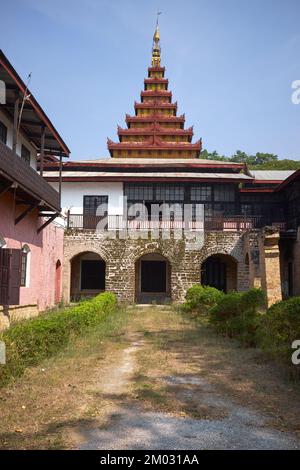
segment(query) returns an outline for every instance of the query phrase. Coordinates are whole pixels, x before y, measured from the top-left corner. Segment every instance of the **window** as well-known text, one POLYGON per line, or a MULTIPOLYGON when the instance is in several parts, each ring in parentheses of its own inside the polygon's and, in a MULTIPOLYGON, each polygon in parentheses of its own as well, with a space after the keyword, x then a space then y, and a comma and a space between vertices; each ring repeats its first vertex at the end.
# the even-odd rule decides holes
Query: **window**
POLYGON ((7 142, 7 128, 1 121, 0 124, 0 141, 4 143, 5 145, 7 142))
POLYGON ((23 287, 28 287, 29 283, 29 262, 30 250, 28 246, 29 245, 24 245, 21 251, 21 265, 20 269, 21 273, 20 280, 20 286, 23 287))
POLYGON ((235 200, 235 187, 234 185, 224 184, 218 184, 220 185, 215 185, 214 192, 214 201, 230 202, 235 200))
POLYGON ((172 186, 167 185, 163 186, 157 186, 156 189, 156 200, 159 201, 183 201, 184 199, 184 186, 177 185, 172 186))
POLYGON ((125 196, 127 196, 128 200, 136 201, 153 200, 153 188, 152 186, 140 185, 131 185, 133 186, 126 185, 125 188, 125 196))
POLYGON ((83 199, 83 209, 84 215, 96 215, 98 207, 103 204, 106 204, 106 210, 107 208, 108 200, 108 196, 104 195, 96 195, 92 196, 84 196, 83 199))
POLYGON ((192 186, 191 189, 191 201, 210 201, 212 198, 212 190, 211 186, 205 185, 201 186, 192 186))
POLYGON ((21 149, 21 157, 25 162, 30 164, 30 151, 26 146, 22 144, 21 149))

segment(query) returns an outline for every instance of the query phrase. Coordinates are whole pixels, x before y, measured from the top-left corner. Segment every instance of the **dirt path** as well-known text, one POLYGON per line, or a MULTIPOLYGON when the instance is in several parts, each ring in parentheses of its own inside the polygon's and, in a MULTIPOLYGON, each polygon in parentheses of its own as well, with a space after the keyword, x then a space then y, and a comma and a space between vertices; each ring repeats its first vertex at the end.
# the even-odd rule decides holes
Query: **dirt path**
MULTIPOLYGON (((115 409, 103 425, 81 428, 81 449, 250 449, 300 449, 299 433, 291 432, 297 425, 290 414, 284 421, 281 414, 287 410, 276 408, 282 399, 282 406, 287 406, 285 397, 280 395, 288 385, 281 381, 281 389, 276 397, 267 396, 279 385, 277 376, 272 379, 272 372, 269 367, 259 364, 259 354, 248 350, 244 355, 251 363, 246 365, 245 373, 241 369, 240 356, 241 351, 234 344, 218 339, 217 351, 227 353, 227 358, 231 355, 232 363, 223 368, 217 360, 218 352, 211 349, 217 338, 204 327, 197 328, 194 323, 182 320, 172 309, 151 308, 138 309, 129 329, 144 338, 133 342, 131 347, 125 349, 123 359, 109 380, 109 389, 115 396, 115 409), (228 366, 235 372, 235 379, 229 390, 224 382, 228 366), (258 371, 253 370, 253 364, 258 359, 258 371), (261 390, 258 394, 252 394, 257 387, 261 390), (264 368, 269 370, 266 377, 264 368), (233 393, 232 385, 238 393, 233 393)), ((296 396, 298 405, 300 396, 296 396)))
POLYGON ((168 307, 131 308, 121 315, 116 324, 105 332, 96 331, 78 340, 62 354, 27 372, 24 377, 0 393, 0 448, 155 449, 300 449, 300 388, 288 381, 258 350, 240 348, 235 342, 216 336, 206 324, 197 324, 168 307))

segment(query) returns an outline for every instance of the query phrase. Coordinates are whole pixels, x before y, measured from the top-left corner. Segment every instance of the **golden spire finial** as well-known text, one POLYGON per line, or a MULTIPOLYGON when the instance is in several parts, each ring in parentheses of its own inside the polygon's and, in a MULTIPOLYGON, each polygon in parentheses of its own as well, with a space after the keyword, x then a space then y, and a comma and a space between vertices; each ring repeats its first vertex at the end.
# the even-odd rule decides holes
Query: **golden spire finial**
POLYGON ((160 37, 158 19, 159 21, 159 16, 161 13, 159 10, 157 13, 156 27, 153 38, 152 53, 152 67, 156 67, 155 66, 159 67, 160 65, 160 54, 161 50, 160 45, 160 37))

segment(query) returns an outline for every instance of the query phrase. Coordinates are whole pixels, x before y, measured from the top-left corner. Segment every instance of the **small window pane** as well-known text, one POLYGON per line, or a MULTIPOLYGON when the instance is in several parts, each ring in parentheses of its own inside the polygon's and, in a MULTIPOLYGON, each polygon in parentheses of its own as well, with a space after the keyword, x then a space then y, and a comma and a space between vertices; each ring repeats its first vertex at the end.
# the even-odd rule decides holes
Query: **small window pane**
POLYGON ((163 185, 165 186, 157 186, 156 189, 156 200, 159 201, 183 201, 184 199, 184 187, 179 185, 173 186, 167 185, 163 185))
POLYGON ((192 186, 191 189, 191 201, 210 201, 212 197, 212 193, 211 186, 205 185, 201 186, 192 186))
POLYGON ((21 254, 21 274, 20 285, 24 287, 25 285, 26 287, 26 280, 27 262, 27 253, 23 252, 21 254))
POLYGON ((215 185, 214 190, 214 200, 217 201, 222 201, 226 202, 235 200, 235 188, 233 185, 225 184, 221 184, 219 185, 215 185))

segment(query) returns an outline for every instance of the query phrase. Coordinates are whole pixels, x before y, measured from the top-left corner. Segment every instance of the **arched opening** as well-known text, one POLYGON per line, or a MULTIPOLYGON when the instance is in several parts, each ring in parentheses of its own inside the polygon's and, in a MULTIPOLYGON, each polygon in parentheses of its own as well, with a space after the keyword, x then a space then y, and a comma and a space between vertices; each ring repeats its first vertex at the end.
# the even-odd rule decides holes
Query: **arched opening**
POLYGON ((136 295, 136 303, 150 303, 154 302, 159 303, 164 303, 171 300, 171 269, 169 261, 165 257, 158 253, 152 253, 141 256, 135 263, 135 271, 136 275, 135 279, 136 295))
POLYGON ((220 254, 216 254, 207 258, 203 263, 201 267, 201 284, 211 286, 223 291, 224 292, 228 292, 237 289, 237 263, 234 258, 229 255, 220 254))
POLYGON ((106 263, 97 253, 91 252, 86 252, 76 255, 71 261, 71 290, 70 294, 71 300, 76 301, 83 297, 88 297, 96 295, 105 290, 105 279, 106 263))
POLYGON ((56 304, 60 303, 61 299, 61 274, 62 268, 60 260, 57 260, 55 270, 55 304, 56 304))

